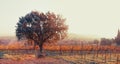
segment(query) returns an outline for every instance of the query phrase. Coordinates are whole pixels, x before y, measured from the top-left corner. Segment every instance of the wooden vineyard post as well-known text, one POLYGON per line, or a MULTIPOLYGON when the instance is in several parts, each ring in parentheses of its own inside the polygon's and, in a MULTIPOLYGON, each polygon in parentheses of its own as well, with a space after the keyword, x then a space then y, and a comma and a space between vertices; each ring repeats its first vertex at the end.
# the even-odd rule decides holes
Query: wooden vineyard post
POLYGON ((102 58, 104 56, 104 52, 105 52, 102 48, 101 50, 102 58))
POLYGON ((83 58, 82 54, 83 56, 83 52, 82 48, 80 53, 81 57, 81 60, 83 58))
POLYGON ((106 62, 106 49, 105 51, 105 64, 106 62))
MULTIPOLYGON (((112 54, 113 48, 111 44, 109 48, 110 58, 110 62, 112 58, 112 54)), ((114 52, 113 53, 114 55, 114 52)))
POLYGON ((83 58, 85 61, 85 50, 82 52, 84 52, 83 54, 83 58))
POLYGON ((96 53, 97 51, 97 56, 96 56, 98 59, 98 54, 99 50, 98 43, 97 44, 97 48, 96 53))
POLYGON ((9 49, 7 51, 8 54, 10 54, 9 49))
POLYGON ((92 51, 91 51, 93 55, 92 54, 93 58, 92 56, 93 60, 94 60, 95 55, 93 47, 93 44, 92 46, 92 51))
POLYGON ((85 48, 84 53, 84 60, 86 60, 86 54, 87 56, 86 50, 85 48))
POLYGON ((115 64, 119 64, 119 55, 117 55, 117 63, 115 64))
MULTIPOLYGON (((111 50, 113 49, 110 49, 110 62, 111 60, 111 50)), ((111 47, 110 46, 110 48, 111 48, 111 47)))
POLYGON ((115 47, 115 58, 117 56, 117 52, 115 47))
POLYGON ((81 59, 83 59, 83 42, 81 42, 81 59))
POLYGON ((73 54, 73 45, 71 49, 71 54, 73 54))
POLYGON ((60 49, 59 51, 61 56, 62 54, 61 45, 59 45, 60 49))

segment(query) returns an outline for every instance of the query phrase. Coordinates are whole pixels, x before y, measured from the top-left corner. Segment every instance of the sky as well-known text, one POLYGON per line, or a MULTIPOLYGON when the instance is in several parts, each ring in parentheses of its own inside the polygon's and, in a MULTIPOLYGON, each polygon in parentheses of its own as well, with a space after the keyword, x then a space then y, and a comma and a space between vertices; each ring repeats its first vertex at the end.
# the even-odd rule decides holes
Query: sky
POLYGON ((120 0, 0 0, 0 36, 15 36, 15 28, 17 21, 18 23, 19 17, 21 17, 32 11, 36 10, 37 11, 45 12, 49 11, 53 12, 57 14, 61 14, 63 17, 67 19, 65 23, 69 25, 69 29, 68 32, 70 33, 74 33, 89 36, 94 36, 110 38, 114 38, 116 35, 119 28, 120 30, 120 0))

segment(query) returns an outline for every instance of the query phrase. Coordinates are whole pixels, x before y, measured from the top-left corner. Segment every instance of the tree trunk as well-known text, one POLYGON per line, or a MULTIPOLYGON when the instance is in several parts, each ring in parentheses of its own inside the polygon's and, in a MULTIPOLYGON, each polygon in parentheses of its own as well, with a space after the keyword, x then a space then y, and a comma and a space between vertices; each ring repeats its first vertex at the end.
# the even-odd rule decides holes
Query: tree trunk
MULTIPOLYGON (((38 51, 36 48, 35 53, 36 57, 39 58, 44 56, 43 53, 43 43, 41 42, 38 44, 40 49, 38 51)), ((36 44, 35 43, 35 45, 36 45, 36 44)))
POLYGON ((41 53, 43 53, 43 44, 41 44, 40 46, 39 44, 40 52, 41 53))
POLYGON ((43 45, 42 41, 39 45, 39 48, 41 49, 39 49, 37 57, 40 58, 38 57, 43 57, 44 56, 43 51, 43 45))

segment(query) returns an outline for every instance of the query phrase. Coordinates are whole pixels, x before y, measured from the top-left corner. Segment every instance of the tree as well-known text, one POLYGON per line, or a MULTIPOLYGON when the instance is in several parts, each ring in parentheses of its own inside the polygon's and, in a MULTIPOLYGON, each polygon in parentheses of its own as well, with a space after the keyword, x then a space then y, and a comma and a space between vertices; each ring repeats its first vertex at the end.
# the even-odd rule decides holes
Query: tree
POLYGON ((120 31, 118 29, 118 33, 116 37, 115 36, 115 41, 117 45, 120 45, 120 31))
POLYGON ((45 13, 36 11, 33 11, 27 14, 23 17, 19 18, 19 22, 17 24, 16 31, 16 35, 19 41, 20 40, 25 39, 29 40, 33 40, 35 45, 39 45, 40 50, 41 54, 43 49, 43 44, 46 43, 50 42, 49 43, 57 42, 59 40, 64 39, 67 35, 67 31, 68 27, 65 23, 65 19, 61 16, 57 14, 52 13, 54 12, 49 12, 45 13))
POLYGON ((100 44, 103 45, 112 45, 113 41, 112 39, 102 38, 101 39, 101 40, 100 44))
POLYGON ((99 40, 96 39, 92 42, 97 45, 99 44, 99 40))

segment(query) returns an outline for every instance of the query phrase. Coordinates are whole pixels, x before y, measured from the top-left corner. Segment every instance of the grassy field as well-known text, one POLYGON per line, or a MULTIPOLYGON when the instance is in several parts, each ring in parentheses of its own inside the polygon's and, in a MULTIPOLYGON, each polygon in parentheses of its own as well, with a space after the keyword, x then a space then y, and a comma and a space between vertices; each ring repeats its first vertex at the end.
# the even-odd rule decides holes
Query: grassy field
POLYGON ((97 56, 99 57, 94 57, 93 59, 93 55, 90 54, 90 55, 83 56, 79 55, 63 56, 53 56, 56 58, 61 58, 65 60, 73 63, 74 64, 120 64, 120 59, 116 59, 118 58, 116 57, 113 55, 112 54, 111 59, 108 55, 106 59, 104 58, 106 57, 102 57, 102 55, 97 56))
POLYGON ((0 64, 71 64, 71 63, 66 61, 62 59, 58 59, 51 57, 47 56, 40 58, 36 58, 34 54, 22 54, 16 55, 4 54, 3 58, 1 59, 0 60, 0 64))
POLYGON ((15 47, 8 49, 1 48, 0 51, 1 54, 0 55, 2 59, 0 59, 0 64, 29 64, 27 63, 36 64, 120 64, 120 48, 118 45, 117 47, 113 46, 97 46, 99 47, 95 46, 69 46, 63 45, 65 46, 50 46, 44 47, 44 51, 43 52, 46 56, 44 58, 36 59, 35 54, 36 53, 38 52, 38 49, 35 50, 30 48, 22 48, 24 49, 20 48, 21 49, 17 48, 13 48, 15 47))
POLYGON ((43 58, 41 58, 45 61, 43 63, 41 60, 42 59, 36 59, 35 56, 35 50, 5 50, 7 51, 4 50, 0 51, 0 52, 4 52, 4 54, 3 59, 0 59, 0 64, 4 64, 3 63, 5 64, 5 61, 11 62, 15 63, 13 62, 24 62, 21 64, 24 64, 28 61, 34 64, 44 63, 45 62, 45 64, 49 64, 50 63, 54 64, 54 60, 58 63, 55 63, 56 64, 60 64, 59 61, 64 63, 61 64, 119 64, 120 64, 120 53, 107 53, 109 52, 105 53, 104 52, 102 53, 98 53, 98 54, 94 52, 95 53, 88 51, 90 52, 86 51, 72 51, 74 52, 68 51, 61 51, 63 52, 55 51, 45 51, 43 52, 47 55, 43 58), (50 61, 47 60, 52 60, 50 61))

